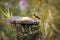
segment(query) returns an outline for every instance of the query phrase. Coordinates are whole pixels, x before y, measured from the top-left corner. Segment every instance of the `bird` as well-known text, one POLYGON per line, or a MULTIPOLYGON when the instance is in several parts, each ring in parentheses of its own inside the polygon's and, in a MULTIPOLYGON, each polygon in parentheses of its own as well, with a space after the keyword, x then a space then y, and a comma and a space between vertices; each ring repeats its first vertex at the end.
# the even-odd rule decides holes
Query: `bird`
POLYGON ((35 18, 40 19, 40 17, 38 16, 39 15, 33 14, 35 18))

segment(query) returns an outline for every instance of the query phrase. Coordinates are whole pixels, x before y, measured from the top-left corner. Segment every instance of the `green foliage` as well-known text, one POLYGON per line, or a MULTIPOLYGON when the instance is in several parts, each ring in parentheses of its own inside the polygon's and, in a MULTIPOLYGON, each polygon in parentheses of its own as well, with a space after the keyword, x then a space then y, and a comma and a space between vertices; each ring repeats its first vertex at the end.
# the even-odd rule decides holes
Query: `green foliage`
POLYGON ((12 39, 14 39, 15 35, 14 31, 12 29, 8 28, 9 29, 4 31, 4 32, 6 36, 12 39))
POLYGON ((8 18, 13 15, 12 14, 12 13, 9 12, 9 8, 7 12, 4 12, 1 8, 0 10, 2 15, 8 18))

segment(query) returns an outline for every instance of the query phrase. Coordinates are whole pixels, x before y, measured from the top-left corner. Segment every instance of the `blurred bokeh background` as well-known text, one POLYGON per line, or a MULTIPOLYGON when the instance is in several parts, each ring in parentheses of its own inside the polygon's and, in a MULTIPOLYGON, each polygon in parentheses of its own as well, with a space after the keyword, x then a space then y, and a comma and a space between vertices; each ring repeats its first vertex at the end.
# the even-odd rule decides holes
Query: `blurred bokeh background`
POLYGON ((33 16, 34 13, 37 14, 40 17, 40 20, 41 21, 39 25, 41 27, 39 29, 41 31, 42 34, 42 36, 41 36, 41 40, 60 40, 60 0, 0 0, 0 40, 14 40, 15 35, 13 29, 6 20, 7 18, 9 18, 10 16, 28 16, 28 17, 35 18, 33 16), (8 15, 11 14, 11 15, 8 15), (1 10, 3 10, 1 11, 1 10), (3 13, 3 12, 5 12, 3 13), (10 13, 8 14, 8 13, 10 13), (2 12, 3 11, 3 12, 2 12), (4 13, 5 13, 5 14, 4 13), (6 15, 5 15, 6 14, 6 15), (7 16, 6 15, 7 15, 7 16), (47 38, 47 39, 46 39, 47 38))

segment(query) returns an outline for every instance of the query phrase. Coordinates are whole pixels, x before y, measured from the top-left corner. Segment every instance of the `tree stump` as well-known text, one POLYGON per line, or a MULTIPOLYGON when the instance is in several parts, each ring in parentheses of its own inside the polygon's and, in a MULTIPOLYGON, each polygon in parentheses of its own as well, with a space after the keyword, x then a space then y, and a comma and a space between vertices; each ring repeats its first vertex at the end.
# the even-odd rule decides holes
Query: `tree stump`
POLYGON ((15 26, 16 32, 15 30, 16 34, 16 40, 39 40, 38 34, 39 36, 37 29, 38 31, 38 24, 41 22, 39 20, 35 20, 31 18, 31 21, 27 21, 29 20, 21 22, 20 20, 22 20, 20 19, 24 17, 14 16, 9 18, 8 17, 8 22, 9 22, 15 26))

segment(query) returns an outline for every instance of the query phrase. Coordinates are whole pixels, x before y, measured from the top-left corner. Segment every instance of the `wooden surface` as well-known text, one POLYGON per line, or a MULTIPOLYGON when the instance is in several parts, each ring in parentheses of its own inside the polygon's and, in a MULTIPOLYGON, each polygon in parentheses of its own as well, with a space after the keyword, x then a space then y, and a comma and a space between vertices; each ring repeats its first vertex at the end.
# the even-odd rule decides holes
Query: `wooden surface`
POLYGON ((8 19, 7 21, 11 23, 15 23, 24 24, 39 24, 40 21, 39 20, 35 20, 31 18, 31 21, 27 20, 28 21, 22 21, 24 22, 20 21, 23 17, 17 16, 13 16, 9 18, 8 19))

